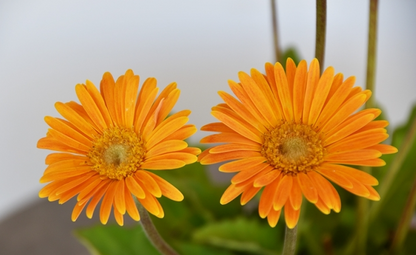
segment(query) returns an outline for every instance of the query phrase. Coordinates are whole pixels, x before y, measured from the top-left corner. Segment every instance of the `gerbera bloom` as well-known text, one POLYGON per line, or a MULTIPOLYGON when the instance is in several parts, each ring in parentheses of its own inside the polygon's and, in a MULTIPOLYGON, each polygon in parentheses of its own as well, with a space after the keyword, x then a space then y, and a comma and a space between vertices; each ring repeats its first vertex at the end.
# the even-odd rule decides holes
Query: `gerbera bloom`
POLYGON ((373 121, 382 112, 378 109, 367 109, 356 112, 371 96, 371 92, 354 86, 355 78, 350 77, 343 81, 343 74, 334 75, 334 68, 328 67, 320 77, 319 62, 315 59, 311 62, 308 72, 306 61, 301 61, 297 67, 292 59, 288 59, 285 71, 280 63, 265 65, 266 76, 252 68, 251 76, 243 72, 239 73, 240 84, 229 80, 229 86, 238 99, 223 91, 218 92, 225 103, 212 107, 212 115, 220 121, 203 126, 201 130, 218 132, 202 139, 200 143, 225 143, 206 150, 198 157, 201 164, 211 164, 233 160, 220 166, 219 170, 228 173, 237 172, 231 180, 231 184, 220 199, 221 204, 226 204, 241 194, 241 205, 247 204, 264 186, 258 208, 261 219, 267 217, 270 226, 275 227, 283 210, 288 228, 294 228, 298 222, 303 196, 325 214, 329 214, 331 209, 338 213, 342 207, 338 193, 329 180, 352 193, 373 200, 379 200, 379 195, 372 186, 378 185, 377 179, 367 173, 345 165, 362 166, 383 166, 385 162, 378 158, 383 154, 397 152, 396 148, 379 143, 388 137, 385 128, 388 124, 387 120, 373 121))
POLYGON ((86 206, 86 216, 91 218, 98 203, 101 199, 100 220, 105 225, 113 208, 114 216, 119 225, 123 225, 123 215, 127 212, 134 220, 139 221, 140 217, 133 198, 134 195, 147 211, 160 218, 164 217, 164 211, 157 199, 162 195, 175 201, 181 201, 184 197, 179 190, 150 170, 159 170, 179 168, 196 161, 200 149, 189 147, 184 140, 196 132, 195 125, 186 125, 190 111, 184 110, 167 117, 178 99, 180 92, 176 87, 176 83, 171 83, 157 97, 158 89, 155 78, 147 78, 139 92, 139 76, 134 74, 132 70, 128 70, 115 81, 110 73, 106 72, 103 76, 100 86, 101 94, 91 81, 86 80, 86 84, 76 84, 76 92, 81 104, 72 101, 67 103, 56 102, 55 106, 57 110, 65 119, 46 116, 45 121, 50 127, 46 136, 38 141, 37 148, 59 151, 47 156, 45 161, 48 166, 40 180, 41 183, 49 183, 38 193, 41 198, 48 197, 49 201, 59 200, 60 205, 77 195, 77 203, 73 209, 72 220, 75 221, 86 206))

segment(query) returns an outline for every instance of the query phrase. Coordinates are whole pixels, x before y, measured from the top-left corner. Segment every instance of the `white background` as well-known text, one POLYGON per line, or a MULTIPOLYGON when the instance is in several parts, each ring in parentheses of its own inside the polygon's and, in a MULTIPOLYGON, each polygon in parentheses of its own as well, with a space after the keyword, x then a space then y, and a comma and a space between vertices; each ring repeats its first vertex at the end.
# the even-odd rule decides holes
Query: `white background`
MULTIPOLYGON (((147 77, 156 77, 161 88, 175 80, 183 93, 174 110, 192 109, 191 122, 198 127, 214 120, 210 115, 210 108, 220 102, 217 90, 228 90, 227 79, 237 80, 237 71, 248 71, 253 67, 263 71, 264 63, 273 60, 270 0, 241 0, 109 1, 1 0, 0 7, 0 220, 23 206, 37 201, 37 194, 42 185, 38 183, 45 167, 43 158, 49 153, 36 148, 37 140, 46 134, 47 126, 43 120, 44 115, 58 116, 53 106, 56 101, 76 100, 74 86, 88 79, 98 86, 104 71, 110 71, 116 78, 130 68, 140 75, 142 83, 147 77)), ((376 90, 374 95, 382 103, 393 127, 404 121, 412 104, 416 102, 416 48, 416 1, 404 1, 382 0, 379 7, 379 25, 376 90)), ((328 18, 325 65, 333 65, 336 71, 344 73, 344 77, 355 75, 359 86, 364 85, 365 79, 368 15, 368 0, 338 1, 328 1, 328 18)), ((314 54, 315 16, 315 1, 309 0, 278 1, 280 42, 283 47, 296 46, 302 58, 310 62, 314 54)), ((198 132, 192 141, 197 142, 205 134, 198 132)))

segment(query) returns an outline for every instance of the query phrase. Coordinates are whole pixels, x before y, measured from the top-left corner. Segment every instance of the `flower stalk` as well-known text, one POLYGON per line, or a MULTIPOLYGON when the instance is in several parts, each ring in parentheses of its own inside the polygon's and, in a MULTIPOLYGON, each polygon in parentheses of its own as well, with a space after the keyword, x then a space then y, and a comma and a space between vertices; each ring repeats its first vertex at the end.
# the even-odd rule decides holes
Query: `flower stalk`
POLYGON ((285 236, 283 248, 282 255, 291 255, 295 254, 296 249, 297 235, 297 225, 292 229, 290 229, 286 224, 285 229, 285 236))
POLYGON ((326 0, 316 0, 316 35, 315 54, 315 58, 317 58, 319 62, 321 73, 324 69, 324 60, 325 52, 326 30, 326 24, 327 8, 327 4, 326 0))
POLYGON ((273 36, 274 44, 275 58, 275 62, 280 62, 282 61, 281 56, 278 37, 278 30, 277 13, 276 0, 271 0, 272 19, 273 36))
POLYGON ((160 235, 156 228, 155 227, 149 214, 145 208, 139 203, 141 202, 136 201, 136 205, 138 209, 140 216, 141 217, 140 222, 144 231, 145 232, 148 239, 159 252, 164 255, 178 255, 178 253, 171 247, 169 245, 160 235))

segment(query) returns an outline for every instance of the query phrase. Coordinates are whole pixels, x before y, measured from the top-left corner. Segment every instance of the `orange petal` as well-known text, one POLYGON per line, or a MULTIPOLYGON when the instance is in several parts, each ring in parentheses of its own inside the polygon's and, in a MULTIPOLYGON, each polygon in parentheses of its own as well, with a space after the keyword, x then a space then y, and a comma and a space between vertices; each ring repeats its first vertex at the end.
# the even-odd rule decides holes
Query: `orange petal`
POLYGON ((305 60, 302 60, 298 65, 294 79, 293 93, 294 119, 296 123, 301 123, 303 111, 303 108, 305 92, 307 79, 307 64, 305 60))
POLYGON ((244 186, 236 186, 235 184, 231 184, 224 192, 220 200, 220 202, 223 206, 224 205, 235 199, 238 196, 245 190, 248 185, 244 186))
POLYGON ((383 154, 392 154, 397 152, 398 151, 397 148, 394 147, 390 145, 384 144, 378 144, 371 146, 365 149, 376 150, 383 154))
POLYGON ((71 219, 74 223, 76 221, 82 211, 86 205, 86 203, 82 205, 75 204, 74 208, 72 212, 71 219))
POLYGON ((86 88, 88 92, 94 101, 100 112, 105 122, 107 127, 113 126, 113 122, 107 107, 106 108, 105 102, 102 96, 98 90, 95 86, 91 81, 87 80, 86 83, 86 88))
MULTIPOLYGON (((294 210, 299 210, 301 206, 302 202, 302 192, 297 180, 295 179, 293 179, 292 189, 289 196, 290 204, 294 210)), ((295 178, 297 177, 293 177, 291 178, 295 178)))
POLYGON ((149 192, 154 196, 159 198, 160 197, 162 196, 162 192, 159 186, 155 180, 145 171, 141 170, 137 171, 136 172, 133 176, 136 180, 139 184, 140 183, 143 188, 149 192))
POLYGON ((211 114, 216 118, 223 122, 226 125, 232 129, 237 133, 253 141, 260 143, 262 142, 261 137, 261 133, 250 128, 249 129, 249 125, 228 115, 218 111, 212 111, 211 114))
POLYGON ((259 214, 261 218, 265 218, 273 208, 273 203, 276 192, 275 192, 278 185, 280 181, 280 175, 277 179, 270 184, 265 187, 260 198, 258 210, 259 210, 259 214))
POLYGON ((103 199, 102 200, 100 210, 100 220, 103 225, 105 225, 108 221, 111 211, 116 190, 117 181, 111 181, 108 186, 109 186, 108 189, 105 194, 103 199))
POLYGON ((235 151, 243 151, 247 150, 254 151, 261 151, 261 147, 259 144, 253 145, 241 144, 237 144, 229 143, 231 144, 227 144, 216 146, 212 148, 211 147, 210 153, 216 154, 217 153, 221 153, 235 151))
POLYGON ((293 177, 288 175, 284 175, 280 181, 275 192, 276 192, 274 198, 273 206, 274 210, 280 210, 285 204, 289 197, 291 193, 293 181, 293 177))
POLYGON ((91 219, 93 215, 93 213, 98 203, 106 192, 110 185, 109 185, 111 181, 106 181, 108 182, 103 182, 103 184, 101 188, 95 191, 94 195, 91 201, 90 201, 86 210, 86 213, 87 217, 91 219))
POLYGON ((201 139, 200 143, 206 144, 207 143, 223 143, 225 142, 243 144, 251 145, 255 146, 259 144, 259 143, 253 141, 246 138, 239 134, 235 133, 219 133, 221 134, 216 134, 210 135, 202 139, 201 139))
POLYGON ((347 151, 348 152, 335 153, 327 155, 324 160, 328 162, 343 163, 341 162, 352 161, 359 161, 378 158, 382 155, 379 151, 375 150, 365 149, 361 149, 363 150, 347 151))
POLYGON ((261 188, 257 188, 252 186, 248 186, 244 191, 241 196, 240 203, 242 205, 244 205, 248 203, 258 192, 261 188))
POLYGON ((308 124, 311 125, 315 124, 318 118, 321 113, 323 107, 326 100, 332 84, 334 77, 334 70, 332 67, 328 67, 324 72, 318 82, 313 99, 312 100, 309 116, 308 120, 308 124))
POLYGON ((125 185, 125 191, 124 189, 125 195, 124 194, 125 199, 126 209, 131 218, 135 220, 135 221, 139 221, 140 220, 140 216, 138 212, 137 207, 133 198, 127 185, 125 185))
POLYGON ((327 206, 328 208, 332 209, 334 208, 332 196, 330 187, 331 185, 328 181, 319 174, 314 171, 311 171, 307 173, 313 183, 314 182, 316 188, 317 188, 319 196, 322 200, 327 206))
POLYGON ((324 164, 326 168, 327 167, 332 169, 338 173, 343 174, 345 178, 350 177, 351 177, 355 179, 357 181, 366 185, 375 186, 379 184, 378 180, 369 174, 363 171, 358 170, 354 168, 349 167, 335 164, 324 164))
POLYGON ((263 163, 261 164, 256 166, 249 169, 246 169, 241 171, 231 179, 231 183, 237 184, 246 181, 254 176, 258 174, 264 170, 268 170, 266 169, 269 165, 265 163, 263 163))
POLYGON ((267 219, 269 224, 273 229, 276 226, 279 220, 281 212, 281 210, 276 211, 273 209, 272 209, 267 216, 267 219))
POLYGON ((292 92, 289 87, 289 86, 286 75, 282 66, 278 61, 274 66, 274 70, 276 85, 279 89, 277 90, 279 98, 282 103, 283 107, 283 113, 285 117, 286 120, 291 121, 293 120, 293 110, 292 95, 291 97, 292 92))
POLYGON ((215 122, 213 123, 207 124, 201 127, 200 131, 222 132, 229 133, 233 133, 234 131, 227 126, 221 122, 215 122))
POLYGON ((77 141, 87 146, 88 147, 90 147, 92 143, 90 138, 88 138, 74 127, 68 122, 64 120, 48 116, 47 115, 44 119, 47 124, 52 128, 67 136, 68 136, 77 141))
POLYGON ((318 60, 316 58, 311 61, 308 74, 306 87, 305 92, 303 107, 303 110, 302 123, 308 123, 309 115, 313 98, 315 94, 315 88, 316 88, 319 81, 320 73, 320 69, 318 60))
POLYGON ((108 128, 107 124, 104 119, 100 110, 96 104, 94 100, 87 90, 85 85, 78 84, 75 88, 76 89, 76 93, 81 103, 88 115, 94 123, 99 129, 103 133, 104 129, 108 128))
POLYGON ((187 147, 188 145, 185 141, 179 140, 171 140, 167 141, 161 142, 152 147, 153 148, 148 148, 148 152, 146 153, 146 157, 148 158, 162 154, 175 151, 181 150, 187 147))
POLYGON ((261 157, 261 153, 252 151, 235 151, 231 152, 216 154, 209 154, 202 158, 200 161, 201 164, 204 165, 217 163, 229 160, 232 160, 244 158, 250 158, 257 157, 255 158, 261 157))
POLYGON ((77 113, 77 112, 67 105, 60 102, 55 103, 55 107, 60 114, 66 119, 77 127, 77 129, 87 136, 91 139, 98 135, 97 131, 95 129, 90 123, 77 113))
POLYGON ((113 211, 115 219, 119 226, 123 226, 124 225, 124 221, 123 214, 122 214, 117 210, 116 209, 113 211))
POLYGON ((297 224, 299 219, 300 211, 300 209, 298 210, 293 209, 291 205, 289 200, 287 200, 286 204, 284 207, 284 212, 286 224, 289 229, 293 229, 297 224))
POLYGON ((180 91, 179 89, 175 89, 171 91, 165 99, 157 119, 157 124, 159 124, 166 118, 173 108, 177 101, 180 95, 180 91))
POLYGON ((276 125, 277 119, 272 109, 271 101, 270 103, 267 97, 260 88, 258 84, 247 74, 243 72, 238 72, 238 76, 241 82, 241 85, 254 104, 254 105, 258 110, 263 118, 272 126, 276 125))
POLYGON ((297 180, 300 187, 306 199, 312 203, 316 203, 318 200, 318 193, 317 189, 313 183, 310 179, 307 174, 303 173, 298 173, 297 176, 297 180))
POLYGON ((347 177, 346 179, 342 173, 338 173, 338 171, 332 167, 331 168, 332 165, 327 164, 322 164, 318 169, 317 167, 316 171, 337 184, 341 186, 341 185, 347 187, 352 188, 353 186, 351 182, 350 182, 347 177))
POLYGON ((161 190, 163 196, 175 201, 182 201, 184 198, 183 194, 174 186, 162 178, 150 172, 146 173, 149 174, 157 183, 161 190))
POLYGON ((162 142, 164 141, 171 140, 182 140, 186 139, 190 137, 195 133, 197 132, 197 128, 193 125, 188 124, 183 126, 179 129, 173 133, 163 139, 162 142))
POLYGON ((187 164, 183 161, 175 159, 164 159, 160 160, 149 160, 144 162, 141 167, 142 169, 155 170, 167 170, 180 168, 186 165, 187 164))
POLYGON ((385 133, 385 129, 378 129, 376 130, 370 130, 355 134, 341 140, 326 147, 329 154, 330 153, 336 153, 350 151, 358 150, 366 148, 372 146, 381 142, 388 138, 388 134, 385 133))
MULTIPOLYGON (((255 118, 245 106, 233 97, 227 93, 222 91, 217 92, 220 96, 229 107, 237 114, 243 119, 245 120, 255 128, 261 132, 265 132, 266 128, 255 118)), ((218 132, 228 132, 233 131, 233 130, 225 125, 226 128, 222 128, 221 130, 218 130, 218 132), (228 128, 229 130, 225 129, 228 128), (225 131, 220 131, 223 130, 225 131)))
POLYGON ((160 215, 160 211, 159 202, 154 197, 154 196, 149 193, 145 190, 146 195, 147 196, 143 199, 138 198, 139 202, 143 205, 144 208, 152 214, 156 216, 160 215))
POLYGON ((169 153, 151 157, 148 158, 148 160, 157 161, 157 160, 174 159, 182 161, 186 164, 191 164, 197 161, 197 156, 194 154, 179 152, 171 152, 173 153, 169 153))
POLYGON ((251 169, 260 165, 265 161, 264 157, 255 157, 251 158, 247 157, 247 158, 239 160, 238 160, 224 164, 219 167, 219 171, 224 172, 236 172, 251 169))
POLYGON ((126 180, 122 179, 118 181, 117 182, 115 189, 114 203, 115 211, 119 212, 119 214, 125 214, 126 210, 125 188, 125 181, 126 180))
POLYGON ((175 118, 175 116, 173 115, 164 121, 157 127, 153 130, 148 138, 147 143, 147 147, 151 148, 158 143, 164 139, 164 138, 173 133, 179 129, 188 122, 189 118, 184 116, 175 118))
POLYGON ((266 174, 260 175, 258 176, 260 177, 256 177, 253 184, 254 187, 262 187, 268 185, 274 181, 281 173, 281 171, 276 170, 271 166, 270 165, 268 170, 269 170, 266 174))
POLYGON ((137 181, 131 176, 129 176, 125 178, 126 186, 127 186, 130 192, 138 198, 143 199, 145 198, 145 193, 143 189, 137 181))

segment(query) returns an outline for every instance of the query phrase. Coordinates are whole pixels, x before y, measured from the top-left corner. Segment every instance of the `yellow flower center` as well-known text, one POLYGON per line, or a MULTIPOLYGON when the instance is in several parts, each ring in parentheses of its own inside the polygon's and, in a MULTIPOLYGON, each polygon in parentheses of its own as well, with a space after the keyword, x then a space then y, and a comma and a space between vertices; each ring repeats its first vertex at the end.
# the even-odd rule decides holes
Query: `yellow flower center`
POLYGON ((101 175, 106 176, 111 179, 121 179, 131 175, 137 170, 141 168, 140 167, 145 158, 146 150, 143 142, 140 136, 138 136, 131 128, 116 127, 112 127, 105 130, 104 133, 93 141, 92 146, 87 156, 93 165, 92 168, 101 175))
POLYGON ((283 171, 284 174, 295 175, 300 172, 305 172, 313 170, 320 165, 323 160, 325 150, 323 146, 323 138, 321 134, 316 132, 311 126, 303 124, 291 124, 286 122, 282 122, 273 129, 263 135, 263 143, 261 153, 266 158, 268 163, 276 169, 283 171))

